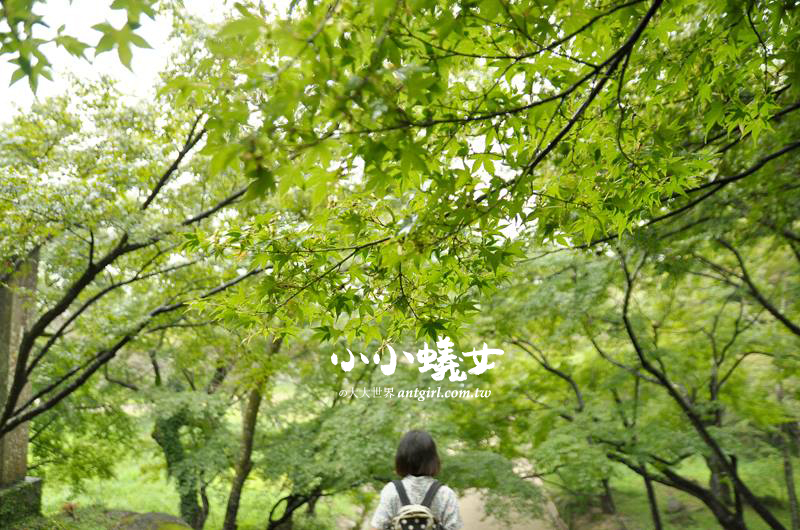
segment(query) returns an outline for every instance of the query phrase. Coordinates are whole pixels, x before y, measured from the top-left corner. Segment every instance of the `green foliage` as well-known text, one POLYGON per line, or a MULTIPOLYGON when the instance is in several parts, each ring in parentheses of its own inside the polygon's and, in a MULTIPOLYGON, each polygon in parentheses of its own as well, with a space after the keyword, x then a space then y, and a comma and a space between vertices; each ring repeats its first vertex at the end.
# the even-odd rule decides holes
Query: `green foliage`
POLYGON ((43 28, 47 28, 42 15, 36 12, 42 2, 38 0, 4 0, 0 8, 0 21, 4 24, 0 31, 0 56, 8 54, 12 57, 7 60, 18 67, 11 76, 12 84, 26 77, 32 90, 36 91, 41 76, 52 81, 52 65, 42 48, 51 43, 64 49, 73 56, 86 59, 86 51, 93 48, 95 55, 117 48, 120 61, 129 69, 132 55, 130 45, 146 48, 150 47, 144 39, 134 32, 140 27, 141 14, 155 18, 155 0, 114 0, 111 4, 111 9, 124 10, 127 15, 127 21, 121 28, 115 28, 106 22, 93 26, 93 29, 101 33, 100 40, 94 46, 64 32, 69 28, 62 24, 53 36, 45 36, 43 28))
POLYGON ((641 224, 690 203, 715 179, 724 179, 795 138, 780 127, 780 114, 797 94, 788 71, 795 69, 796 13, 773 1, 760 6, 757 16, 738 4, 693 3, 679 5, 637 2, 610 9, 581 2, 517 2, 503 8, 493 1, 467 5, 445 2, 378 3, 372 11, 355 2, 299 7, 291 17, 273 22, 263 8, 239 4, 237 13, 203 42, 210 53, 168 81, 165 90, 205 108, 211 115, 204 152, 211 156, 210 173, 243 172, 251 178, 247 198, 264 197, 262 214, 241 222, 233 239, 220 231, 199 237, 194 247, 221 252, 236 246, 253 266, 273 267, 256 297, 230 299, 216 310, 247 328, 294 335, 307 326, 320 329, 320 339, 397 338, 406 329, 415 329, 419 337, 458 332, 475 313, 474 299, 491 293, 523 251, 517 236, 529 233, 534 241, 574 246, 633 232, 641 224), (719 147, 731 142, 743 146, 736 161, 722 156, 719 147))
MULTIPOLYGON (((713 459, 715 446, 747 463, 775 457, 775 431, 797 419, 800 304, 797 171, 800 20, 784 2, 632 2, 613 5, 586 1, 453 2, 448 0, 365 3, 345 0, 331 4, 305 3, 278 20, 258 3, 236 3, 234 15, 214 29, 180 18, 177 28, 186 38, 160 86, 158 104, 126 105, 107 84, 79 86, 76 97, 39 104, 2 132, 1 254, 9 271, 14 258, 43 245, 40 306, 51 307, 100 250, 108 250, 123 234, 136 242, 160 241, 155 253, 127 255, 77 299, 81 303, 139 272, 197 260, 193 265, 104 296, 61 338, 33 377, 38 389, 117 338, 142 331, 102 384, 94 380, 85 395, 109 400, 115 375, 154 419, 180 424, 172 441, 184 454, 170 471, 207 482, 229 475, 238 445, 228 410, 244 393, 264 387, 252 472, 288 499, 343 494, 365 505, 378 486, 390 478, 393 449, 401 432, 419 424, 435 434, 445 457, 443 479, 458 489, 488 489, 502 512, 510 504, 535 510, 543 498, 513 465, 528 462, 535 473, 578 497, 598 495, 603 481, 619 478, 621 467, 649 470, 658 481, 680 487, 670 477, 685 461, 713 459), (401 369, 386 378, 371 363, 346 374, 326 362, 335 351, 382 351, 386 344, 412 344, 448 335, 459 345, 491 339, 507 352, 493 371, 460 385, 444 381, 442 388, 492 388, 492 400, 345 399, 339 392, 354 387, 429 387, 428 375, 401 369), (179 173, 159 180, 196 129, 203 128, 196 152, 179 173), (149 319, 147 307, 192 298, 181 317, 149 319), (187 222, 222 200, 237 207, 209 222, 187 222), (245 272, 255 278, 205 296, 219 281, 245 272), (277 337, 284 343, 277 353, 268 346, 277 337)), ((130 13, 122 29, 103 24, 95 53, 113 50, 129 66, 139 14, 151 15, 148 5, 133 1, 113 3, 130 13)), ((24 56, 20 43, 32 39, 33 15, 11 20, 10 29, 27 27, 21 37, 3 36, 3 52, 24 56)), ((778 484, 742 474, 755 491, 774 491, 778 484)), ((58 43, 83 56, 85 46, 65 36, 58 43)), ((89 415, 80 417, 95 430, 114 422, 89 415)), ((43 66, 15 76, 45 75, 45 58, 30 50, 43 66)), ((286 504, 271 498, 277 517, 286 504)))
POLYGON ((116 462, 137 448, 134 442, 136 435, 135 422, 120 407, 119 396, 91 394, 84 392, 65 407, 37 418, 32 427, 31 442, 31 473, 42 477, 50 483, 67 485, 74 491, 83 491, 85 481, 94 478, 112 478, 116 462))
POLYGON ((518 471, 514 469, 513 462, 495 450, 488 449, 482 450, 464 450, 449 458, 442 479, 455 488, 478 488, 484 493, 482 497, 487 514, 510 524, 512 516, 521 514, 530 519, 540 518, 543 513, 543 497, 541 489, 529 480, 521 478, 518 471))

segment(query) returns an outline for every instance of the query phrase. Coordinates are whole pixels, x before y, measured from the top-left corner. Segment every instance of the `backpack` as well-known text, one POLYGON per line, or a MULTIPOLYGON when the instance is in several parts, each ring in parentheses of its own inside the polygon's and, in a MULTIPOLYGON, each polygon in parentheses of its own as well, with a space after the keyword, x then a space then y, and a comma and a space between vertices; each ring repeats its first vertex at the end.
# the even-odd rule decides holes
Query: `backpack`
POLYGON ((401 503, 401 507, 397 515, 393 517, 389 527, 392 530, 444 530, 443 526, 435 517, 430 508, 433 500, 441 484, 435 480, 429 488, 421 504, 411 504, 401 480, 394 480, 393 482, 400 498, 401 503))

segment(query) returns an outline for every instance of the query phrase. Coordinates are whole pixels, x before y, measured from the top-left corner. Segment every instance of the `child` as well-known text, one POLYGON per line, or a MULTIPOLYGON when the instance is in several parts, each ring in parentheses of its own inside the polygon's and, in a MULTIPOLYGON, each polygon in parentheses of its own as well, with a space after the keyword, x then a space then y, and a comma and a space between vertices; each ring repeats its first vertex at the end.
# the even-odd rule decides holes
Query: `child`
MULTIPOLYGON (((411 504, 421 504, 441 466, 435 443, 430 434, 421 430, 411 430, 404 435, 399 444, 395 458, 395 470, 398 476, 402 477, 401 481, 411 504)), ((459 511, 458 500, 453 490, 445 485, 441 485, 430 504, 431 511, 445 530, 459 530, 463 525, 459 511)), ((390 482, 384 486, 381 492, 379 505, 372 519, 371 523, 374 530, 385 530, 402 505, 395 483, 390 482)))

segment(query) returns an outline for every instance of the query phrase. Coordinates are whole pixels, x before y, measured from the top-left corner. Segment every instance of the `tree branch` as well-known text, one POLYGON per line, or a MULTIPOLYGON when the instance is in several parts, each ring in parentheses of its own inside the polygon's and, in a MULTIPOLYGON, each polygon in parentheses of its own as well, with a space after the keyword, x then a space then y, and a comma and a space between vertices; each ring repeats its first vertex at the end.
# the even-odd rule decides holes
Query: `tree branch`
MULTIPOLYGON (((10 413, 0 421, 0 436, 12 430, 18 425, 35 417, 53 407, 80 387, 96 371, 115 356, 120 349, 134 339, 156 316, 176 310, 187 305, 187 300, 179 303, 159 306, 148 313, 147 317, 110 347, 99 352, 82 365, 74 368, 31 398, 22 406, 10 413), (38 406, 24 413, 22 412, 28 408, 36 401, 73 377, 81 372, 74 380, 54 396, 38 406)), ((201 295, 199 299, 207 298, 219 293, 264 270, 263 268, 247 272, 201 295)))
POLYGON ((195 131, 203 115, 201 112, 197 117, 193 123, 184 145, 173 162, 165 171, 159 179, 149 195, 141 206, 142 211, 146 210, 164 186, 168 180, 175 172, 185 157, 194 147, 204 135, 206 131, 204 127, 195 135, 195 131))
POLYGON ((753 297, 771 314, 795 335, 800 336, 800 326, 793 322, 768 300, 757 287, 751 278, 748 272, 741 254, 728 242, 721 238, 714 239, 721 245, 728 249, 735 256, 742 274, 740 277, 747 286, 753 297))
POLYGON ((546 370, 560 378, 569 384, 575 395, 577 403, 576 409, 577 413, 583 411, 585 407, 584 399, 577 384, 571 376, 564 372, 552 366, 547 359, 537 347, 525 339, 512 338, 511 343, 516 345, 531 356, 535 360, 546 370), (538 358, 530 348, 535 349, 539 354, 538 358))

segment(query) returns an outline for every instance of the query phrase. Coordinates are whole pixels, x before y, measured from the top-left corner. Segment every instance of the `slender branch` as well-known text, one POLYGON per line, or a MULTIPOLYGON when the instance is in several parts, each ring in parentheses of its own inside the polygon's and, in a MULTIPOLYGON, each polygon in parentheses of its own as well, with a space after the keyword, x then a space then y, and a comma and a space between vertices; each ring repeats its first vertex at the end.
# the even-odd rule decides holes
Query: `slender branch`
POLYGON ((378 245, 392 239, 388 236, 383 238, 354 247, 350 253, 318 275, 308 281, 275 307, 271 312, 273 313, 284 306, 309 287, 327 276, 340 267, 358 252, 363 249, 378 245))
POLYGON ((109 374, 108 364, 104 364, 104 375, 105 379, 109 382, 123 387, 135 391, 139 390, 138 386, 130 382, 114 378, 109 374))
POLYGON ((569 384, 574 393, 577 402, 576 411, 580 412, 584 410, 585 404, 582 394, 575 380, 568 374, 552 366, 547 359, 537 347, 525 339, 513 338, 510 342, 518 346, 540 364, 544 369, 560 378, 569 384), (539 354, 538 358, 531 348, 536 350, 539 354))
POLYGON ((247 191, 247 187, 244 187, 225 198, 212 207, 195 215, 185 220, 180 223, 181 226, 188 226, 194 224, 211 216, 220 210, 238 201, 247 191))
MULTIPOLYGON (((729 184, 750 176, 769 162, 800 147, 800 141, 790 144, 775 152, 760 159, 754 164, 745 170, 733 176, 713 180, 699 186, 685 190, 687 195, 706 190, 703 194, 690 200, 687 204, 650 219, 637 229, 643 229, 688 211, 715 194, 729 184)), ((620 234, 615 233, 569 248, 573 250, 586 249, 602 243, 609 242, 617 239, 620 234)), ((676 193, 663 199, 664 201, 677 198, 682 196, 676 193)))
POLYGON ((506 54, 491 55, 462 52, 454 49, 447 48, 425 40, 409 32, 409 36, 435 49, 457 56, 491 60, 511 60, 518 61, 534 57, 545 52, 550 52, 571 40, 588 29, 598 21, 623 9, 643 2, 645 0, 634 0, 616 5, 608 10, 593 17, 583 25, 574 31, 552 42, 546 46, 540 46, 537 50, 516 55, 506 54))
POLYGON ((401 294, 407 305, 411 311, 415 319, 419 321, 420 320, 413 306, 412 300, 406 295, 404 288, 404 277, 402 271, 402 264, 398 262, 398 277, 401 294))
POLYGON ((774 357, 773 353, 758 351, 749 351, 744 353, 740 356, 737 359, 725 374, 719 381, 718 386, 721 387, 733 373, 743 360, 747 357, 751 355, 762 355, 770 357, 774 357))
POLYGON ((167 168, 159 179, 149 195, 141 206, 142 211, 146 210, 164 186, 168 180, 176 171, 185 157, 195 146, 205 134, 206 131, 203 127, 195 136, 195 131, 203 115, 201 112, 194 121, 184 145, 171 165, 167 168))
POLYGON ((82 274, 74 281, 55 305, 39 317, 23 335, 18 348, 17 360, 12 380, 3 412, 0 418, 0 426, 10 417, 27 379, 25 375, 29 357, 36 339, 44 333, 47 327, 73 303, 85 288, 93 282, 97 275, 120 256, 146 246, 146 244, 128 244, 128 235, 124 233, 117 244, 96 264, 88 266, 82 274))
POLYGON ((766 298, 761 292, 750 277, 741 254, 728 242, 721 238, 716 238, 716 241, 733 253, 739 265, 741 272, 740 278, 744 281, 753 297, 771 314, 795 335, 800 336, 800 325, 795 324, 766 298))
POLYGON ((47 342, 43 345, 26 370, 26 375, 29 376, 40 361, 60 337, 62 337, 68 327, 85 311, 104 296, 112 291, 132 283, 187 267, 196 264, 199 260, 193 261, 177 265, 143 275, 137 275, 127 280, 114 283, 101 290, 87 300, 63 322, 56 332, 51 334, 47 342))
MULTIPOLYGON (((733 176, 713 180, 698 186, 683 191, 688 194, 703 190, 710 187, 714 187, 719 188, 723 186, 750 176, 769 162, 778 158, 796 149, 800 148, 800 140, 788 144, 779 150, 761 158, 754 164, 745 170, 733 176)), ((682 195, 675 193, 668 198, 677 198, 682 195)))
POLYGON ((133 333, 126 335, 110 348, 99 353, 94 357, 90 359, 89 363, 71 371, 56 382, 46 387, 49 392, 86 366, 85 370, 73 381, 54 396, 45 402, 24 414, 20 414, 24 409, 29 407, 34 401, 30 400, 22 407, 14 411, 14 415, 0 424, 0 435, 9 432, 19 425, 50 409, 85 383, 99 368, 112 359, 121 348, 133 339, 138 330, 133 333))
POLYGON ((475 202, 482 202, 491 194, 511 186, 512 193, 520 181, 533 172, 540 162, 544 160, 575 125, 604 87, 612 75, 624 60, 631 54, 636 43, 664 0, 654 0, 647 12, 623 45, 593 71, 590 76, 586 76, 579 82, 584 83, 589 77, 597 75, 602 68, 606 68, 605 72, 596 83, 583 103, 566 124, 548 144, 525 168, 521 174, 486 193, 477 198, 475 202))
POLYGON ((626 365, 614 359, 606 352, 602 349, 594 336, 590 333, 586 324, 584 324, 584 329, 587 336, 595 349, 602 358, 611 364, 632 374, 637 380, 640 379, 655 384, 659 384, 658 380, 640 372, 640 371, 631 366, 626 365))
MULTIPOLYGON (((217 294, 231 287, 236 285, 246 279, 267 270, 267 268, 257 268, 236 277, 231 280, 220 285, 200 295, 197 299, 200 300, 208 298, 217 294)), ((188 300, 161 306, 151 311, 148 315, 148 317, 154 317, 158 315, 174 311, 188 305, 188 300)))

